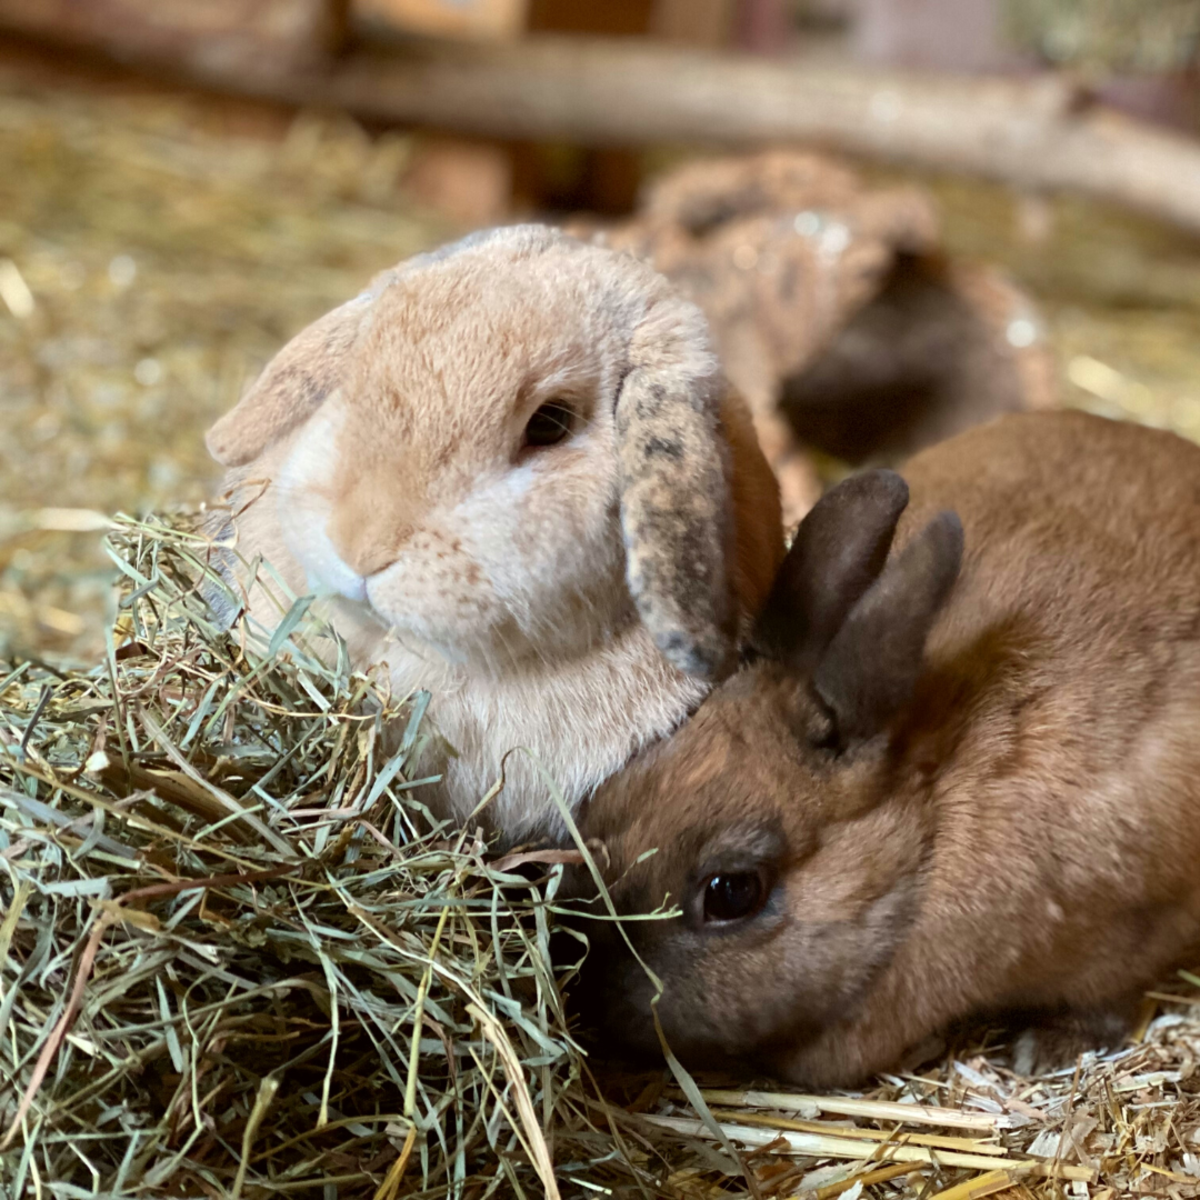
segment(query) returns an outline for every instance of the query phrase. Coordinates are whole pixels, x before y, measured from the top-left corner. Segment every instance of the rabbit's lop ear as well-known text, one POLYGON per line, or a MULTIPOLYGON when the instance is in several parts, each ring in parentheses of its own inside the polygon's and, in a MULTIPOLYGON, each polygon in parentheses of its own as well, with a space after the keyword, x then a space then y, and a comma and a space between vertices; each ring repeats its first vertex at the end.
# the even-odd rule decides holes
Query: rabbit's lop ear
POLYGON ((206 436, 206 444, 213 458, 225 467, 241 466, 255 459, 272 443, 313 414, 321 404, 340 385, 363 320, 370 309, 371 293, 364 293, 310 324, 278 352, 236 406, 215 423, 206 436))
POLYGON ((910 699, 922 666, 927 637, 959 574, 963 550, 963 529, 957 514, 943 511, 909 542, 857 602, 823 654, 812 677, 812 687, 833 716, 837 740, 842 745, 874 737, 910 699))
POLYGON ((898 521, 908 502, 908 489, 903 479, 891 470, 871 470, 852 477, 830 488, 803 519, 750 639, 750 652, 777 661, 800 673, 810 673, 857 602, 883 570, 898 521))
POLYGON ((639 613, 665 658, 680 671, 707 680, 718 679, 734 667, 736 624, 728 559, 732 538, 732 514, 718 411, 725 385, 712 350, 705 320, 695 306, 673 295, 656 301, 633 333, 629 365, 617 399, 616 416, 620 470, 620 513, 627 559, 627 580, 639 613))

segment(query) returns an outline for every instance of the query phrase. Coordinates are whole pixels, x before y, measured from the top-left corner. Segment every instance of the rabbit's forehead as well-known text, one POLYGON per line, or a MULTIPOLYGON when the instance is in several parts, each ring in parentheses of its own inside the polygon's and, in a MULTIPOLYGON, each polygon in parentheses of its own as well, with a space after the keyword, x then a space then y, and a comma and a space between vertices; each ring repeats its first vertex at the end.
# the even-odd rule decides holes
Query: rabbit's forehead
POLYGON ((748 776, 730 736, 705 709, 642 762, 636 762, 603 800, 612 838, 630 863, 653 845, 669 845, 683 852, 708 842, 717 835, 727 819, 747 811, 743 791, 748 776))
POLYGON ((607 842, 619 870, 630 868, 647 850, 661 848, 635 876, 653 889, 667 877, 694 872, 725 849, 746 848, 762 830, 770 831, 773 846, 780 840, 805 842, 817 820, 805 795, 812 781, 794 764, 788 732, 777 728, 779 720, 772 698, 761 689, 742 688, 735 679, 708 701, 685 726, 610 783, 589 815, 589 832, 607 842))
POLYGON ((564 330, 608 331, 629 334, 643 313, 647 298, 640 264, 577 254, 550 253, 538 256, 497 261, 482 254, 463 255, 398 280, 379 297, 378 311, 400 314, 432 333, 447 323, 457 329, 472 322, 519 327, 525 336, 535 338, 553 336, 564 330))
POLYGON ((552 284, 539 277, 525 281, 500 271, 494 280, 435 278, 425 287, 415 282, 384 296, 355 354, 359 389, 382 388, 393 393, 408 392, 410 399, 429 389, 446 392, 449 401, 458 390, 473 398, 494 394, 498 399, 513 398, 516 392, 554 374, 590 374, 600 379, 622 373, 628 353, 630 316, 594 295, 584 279, 569 278, 552 284))

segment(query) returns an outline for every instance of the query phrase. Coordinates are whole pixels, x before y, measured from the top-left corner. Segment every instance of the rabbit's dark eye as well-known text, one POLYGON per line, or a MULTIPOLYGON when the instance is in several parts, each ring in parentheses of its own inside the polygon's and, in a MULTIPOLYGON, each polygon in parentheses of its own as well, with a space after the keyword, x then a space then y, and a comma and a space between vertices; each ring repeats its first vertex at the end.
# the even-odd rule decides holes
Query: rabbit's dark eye
POLYGON ((754 915, 762 909, 768 897, 766 881, 761 871, 733 872, 714 875, 706 883, 703 896, 703 914, 705 922, 726 922, 738 920, 754 915))
POLYGON ((559 400, 552 400, 541 406, 534 412, 525 429, 524 446, 536 448, 551 446, 563 441, 572 431, 575 415, 570 406, 559 400))

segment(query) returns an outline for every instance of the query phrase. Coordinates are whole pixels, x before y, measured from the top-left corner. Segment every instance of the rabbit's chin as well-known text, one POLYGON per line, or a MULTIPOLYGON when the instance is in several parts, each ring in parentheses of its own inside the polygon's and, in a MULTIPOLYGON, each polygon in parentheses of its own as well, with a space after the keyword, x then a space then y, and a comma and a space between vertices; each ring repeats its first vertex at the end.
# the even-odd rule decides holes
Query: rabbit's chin
POLYGON ((466 675, 490 675, 499 671, 499 664, 490 666, 493 657, 485 644, 469 651, 461 645, 449 643, 446 639, 423 636, 377 612, 369 603, 356 601, 326 591, 318 596, 312 612, 328 625, 344 645, 350 660, 358 669, 384 667, 392 679, 393 691, 407 692, 420 688, 455 689, 466 675))
MULTIPOLYGON (((410 655, 452 667, 470 668, 473 673, 498 676, 522 671, 526 667, 544 669, 549 658, 567 665, 611 641, 636 620, 632 604, 627 604, 628 611, 599 630, 580 627, 579 618, 571 612, 570 606, 559 602, 552 610, 540 614, 527 611, 518 614, 501 608, 493 612, 474 614, 475 618, 455 625, 438 616, 430 617, 407 606, 403 611, 384 606, 360 605, 364 621, 370 621, 376 629, 385 630, 389 642, 410 655)), ((339 605, 344 612, 348 606, 344 600, 339 605)))
POLYGON ((574 607, 560 597, 530 630, 516 615, 501 606, 455 623, 443 612, 424 613, 410 605, 372 604, 370 599, 357 600, 328 587, 316 587, 318 605, 315 612, 329 623, 345 644, 351 660, 360 667, 385 664, 414 686, 453 686, 465 676, 480 678, 522 677, 545 669, 549 658, 567 667, 602 646, 612 646, 638 622, 630 601, 603 629, 583 629, 574 607))

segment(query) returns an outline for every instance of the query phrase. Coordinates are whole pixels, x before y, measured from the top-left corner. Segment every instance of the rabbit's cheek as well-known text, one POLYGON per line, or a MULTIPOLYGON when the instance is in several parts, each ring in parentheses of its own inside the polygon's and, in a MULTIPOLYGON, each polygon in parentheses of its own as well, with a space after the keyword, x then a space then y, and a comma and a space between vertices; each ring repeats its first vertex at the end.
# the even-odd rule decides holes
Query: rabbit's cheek
POLYGON ((544 622, 560 623, 572 594, 596 598, 610 579, 622 577, 618 511, 596 479, 604 470, 589 463, 586 473, 564 455, 552 461, 507 470, 472 490, 447 516, 447 526, 457 530, 464 552, 480 566, 513 616, 529 634, 545 635, 544 622))
POLYGON ((334 593, 360 603, 365 600, 365 579, 343 555, 329 534, 335 507, 331 495, 332 466, 328 460, 327 446, 336 435, 341 420, 339 404, 333 400, 326 410, 317 414, 300 433, 291 451, 283 462, 276 479, 274 503, 285 547, 303 569, 309 589, 319 594, 334 593))
POLYGON ((341 559, 321 524, 310 522, 302 533, 290 527, 291 523, 284 523, 285 536, 289 550, 305 570, 308 587, 318 594, 331 592, 360 603, 366 600, 366 580, 341 559))
POLYGON ((426 532, 415 535, 395 563, 367 580, 366 593, 371 606, 394 628, 434 643, 461 643, 468 646, 486 638, 490 630, 505 619, 506 614, 486 573, 456 543, 426 532))
POLYGON ((278 488, 277 513, 284 546, 295 561, 304 571, 305 587, 320 595, 332 593, 360 602, 365 601, 365 580, 339 553, 328 533, 330 506, 325 498, 310 490, 300 490, 289 487, 286 480, 278 488))

